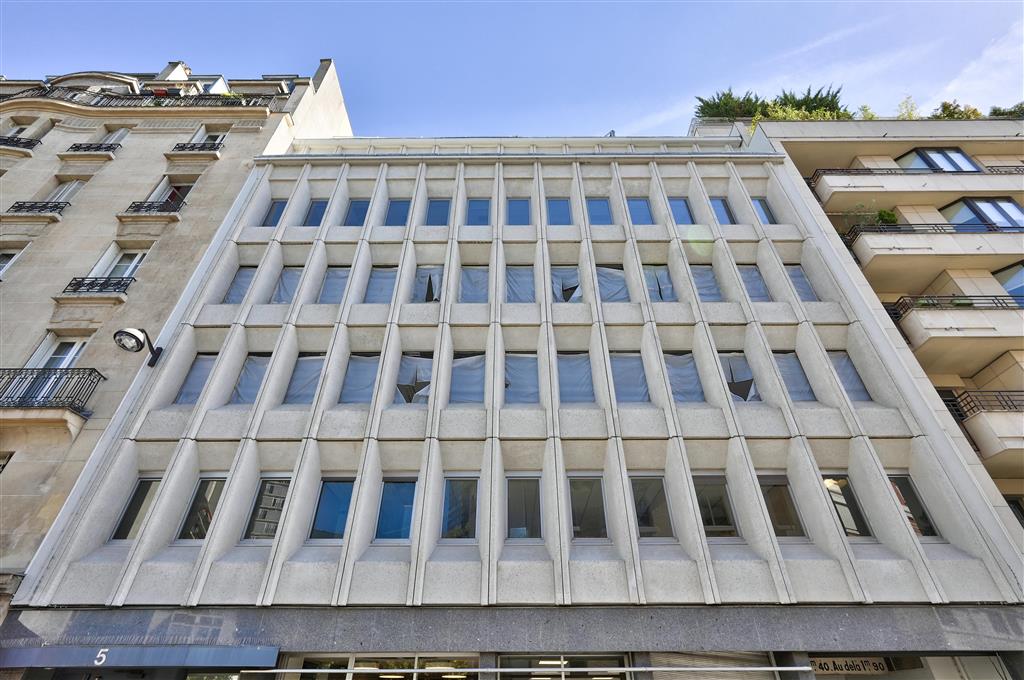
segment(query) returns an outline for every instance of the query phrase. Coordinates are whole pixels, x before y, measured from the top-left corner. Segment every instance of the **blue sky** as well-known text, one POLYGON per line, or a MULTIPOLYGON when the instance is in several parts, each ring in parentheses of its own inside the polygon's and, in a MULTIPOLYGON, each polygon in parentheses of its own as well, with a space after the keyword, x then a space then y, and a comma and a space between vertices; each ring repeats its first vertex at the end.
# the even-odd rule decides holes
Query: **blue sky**
POLYGON ((685 134, 697 96, 728 86, 772 95, 782 87, 802 89, 809 85, 842 85, 848 105, 870 104, 879 115, 892 115, 903 96, 912 95, 924 111, 953 96, 982 109, 1024 100, 1024 2, 599 2, 444 3, 240 2, 23 2, 0 0, 0 73, 9 78, 32 78, 78 70, 156 71, 169 60, 184 59, 196 72, 245 77, 266 73, 312 73, 322 56, 336 59, 355 134, 376 136, 605 134, 685 134))

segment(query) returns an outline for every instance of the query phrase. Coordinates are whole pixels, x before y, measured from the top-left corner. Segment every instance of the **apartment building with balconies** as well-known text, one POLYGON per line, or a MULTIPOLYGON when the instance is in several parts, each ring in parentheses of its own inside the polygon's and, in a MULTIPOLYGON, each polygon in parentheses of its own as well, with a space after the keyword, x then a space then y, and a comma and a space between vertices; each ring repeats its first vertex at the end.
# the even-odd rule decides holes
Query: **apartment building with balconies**
POLYGON ((851 257, 783 152, 751 149, 728 129, 723 135, 665 138, 295 139, 290 148, 258 157, 197 277, 173 315, 159 363, 128 389, 122 415, 103 435, 16 597, 16 610, 0 630, 0 661, 46 679, 103 667, 104 677, 139 673, 178 678, 249 672, 291 677, 613 679, 690 677, 801 678, 867 671, 889 678, 994 678, 1019 670, 1021 555, 993 505, 1003 507, 917 391, 919 376, 900 360, 904 343, 851 257))
POLYGON ((193 74, 184 62, 171 62, 159 73, 80 72, 34 80, 0 80, 0 314, 0 609, 4 609, 21 576, 143 361, 118 349, 111 338, 116 329, 143 327, 156 337, 208 248, 247 176, 253 155, 287 149, 293 134, 349 134, 350 130, 334 65, 325 59, 312 77, 270 75, 248 81, 193 74))
POLYGON ((869 285, 888 312, 913 355, 905 360, 919 375, 922 392, 937 411, 945 403, 944 423, 968 457, 979 457, 1008 505, 999 509, 1019 544, 1024 543, 1024 280, 1024 142, 1021 120, 992 119, 968 121, 923 120, 810 123, 769 122, 759 126, 751 145, 785 150, 798 174, 807 179, 809 198, 824 211, 869 285))

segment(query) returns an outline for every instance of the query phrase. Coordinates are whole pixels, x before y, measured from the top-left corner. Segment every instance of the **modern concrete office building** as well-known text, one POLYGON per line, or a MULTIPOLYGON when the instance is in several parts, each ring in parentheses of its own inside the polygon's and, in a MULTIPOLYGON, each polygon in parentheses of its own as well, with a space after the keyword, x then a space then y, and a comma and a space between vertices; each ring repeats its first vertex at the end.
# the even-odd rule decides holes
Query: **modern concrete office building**
POLYGON ((312 680, 533 679, 813 678, 861 675, 920 680, 1020 678, 1021 559, 1003 499, 934 396, 926 399, 912 354, 785 149, 755 145, 730 127, 672 138, 301 139, 258 158, 183 300, 171 315, 163 355, 131 388, 16 595, 14 611, 0 630, 0 663, 38 678, 206 677, 249 670, 312 680))
POLYGON ((201 260, 248 175, 253 155, 287 150, 294 135, 351 133, 333 63, 326 59, 312 77, 269 75, 245 81, 192 73, 183 62, 171 62, 159 73, 78 72, 36 81, 0 80, 0 348, 0 618, 31 558, 143 362, 143 356, 126 354, 115 346, 111 335, 124 326, 145 328, 156 337, 201 260))

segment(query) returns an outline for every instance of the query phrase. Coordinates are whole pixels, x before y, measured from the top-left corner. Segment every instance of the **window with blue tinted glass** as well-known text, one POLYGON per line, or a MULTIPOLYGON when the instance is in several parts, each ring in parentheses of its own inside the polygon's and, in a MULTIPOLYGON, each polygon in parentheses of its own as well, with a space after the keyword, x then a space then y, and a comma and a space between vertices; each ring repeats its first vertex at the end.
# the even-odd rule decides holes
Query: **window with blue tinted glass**
POLYGON ((940 209, 940 213, 945 217, 950 224, 957 225, 956 231, 987 231, 987 224, 1017 232, 1017 228, 1024 227, 1024 212, 1012 198, 982 198, 962 199, 940 209), (978 229, 965 229, 965 227, 974 227, 978 229))
POLYGON ((378 370, 380 354, 351 354, 345 373, 343 384, 339 398, 339 403, 370 403, 372 396, 378 370))
POLYGON ((448 539, 471 539, 476 537, 477 478, 453 478, 445 480, 445 487, 442 519, 441 538, 448 539))
POLYGON ((326 209, 328 200, 324 199, 315 199, 310 202, 303 224, 305 226, 320 226, 322 222, 326 209))
POLYGON ((712 265, 691 265, 690 269, 697 289, 699 297, 702 302, 719 302, 724 300, 712 265))
POLYGON ((531 265, 523 266, 506 266, 506 302, 513 303, 535 303, 535 294, 534 271, 531 265))
POLYGON ((753 205, 759 219, 762 224, 776 224, 775 218, 768 203, 766 198, 753 198, 753 205))
POLYGON ((1019 262, 1005 268, 992 273, 993 275, 1010 296, 1014 297, 1020 305, 1024 305, 1024 262, 1019 262))
POLYGON ((669 198, 669 204, 675 223, 679 225, 685 225, 694 224, 694 222, 687 199, 682 197, 669 198))
POLYGON ((627 203, 632 224, 645 225, 655 224, 651 210, 650 204, 648 199, 644 197, 632 197, 627 199, 627 203))
POLYGON ((773 300, 765 282, 757 265, 738 265, 740 275, 751 301, 760 302, 769 302, 773 300))
POLYGON ((209 354, 201 353, 196 356, 174 401, 175 404, 195 404, 203 389, 211 372, 218 354, 209 354))
POLYGON ((490 224, 490 199, 467 199, 467 211, 466 224, 472 226, 485 226, 490 224))
POLYGON ((339 304, 343 298, 350 272, 350 268, 329 266, 326 270, 324 278, 319 295, 317 299, 318 304, 339 304))
POLYGON ((343 226, 360 227, 364 225, 368 211, 369 204, 369 200, 359 199, 352 199, 349 204, 343 226))
POLYGON ((588 198, 586 201, 588 216, 590 223, 596 225, 609 225, 613 224, 612 215, 608 198, 588 198))
POLYGON ((311 539, 343 539, 352 496, 353 484, 352 480, 323 480, 315 514, 309 537, 311 539))
POLYGON ((735 220, 727 200, 725 197, 711 197, 711 204, 719 224, 735 224, 735 220))
POLYGON ((363 303, 377 303, 390 304, 397 275, 397 267, 372 267, 363 301, 363 303))
POLYGON ((793 352, 774 352, 775 359, 790 397, 794 401, 817 401, 816 397, 795 351, 793 352))
POLYGON ((820 301, 804 271, 800 265, 785 265, 786 271, 798 294, 801 301, 820 301))
POLYGON ((277 283, 270 299, 270 304, 290 304, 294 298, 296 292, 302 275, 303 267, 283 267, 277 283))
POLYGON ((410 205, 410 201, 406 199, 393 199, 389 201, 384 226, 404 226, 407 224, 410 205))
POLYGON ((262 226, 274 227, 278 224, 286 206, 287 202, 286 200, 273 200, 262 222, 262 226))
POLYGON ((549 225, 572 225, 572 220, 570 199, 566 198, 547 198, 547 217, 549 225))
POLYGON ((257 267, 243 266, 237 269, 234 277, 222 301, 223 304, 238 304, 242 302, 255 276, 257 267))
POLYGON ((427 226, 447 226, 449 222, 450 203, 450 199, 429 199, 427 209, 425 224, 427 226))
POLYGON ((530 199, 526 198, 509 198, 507 201, 507 224, 517 226, 529 225, 531 223, 530 212, 530 199))
POLYGON ((873 401, 851 358, 846 351, 829 351, 828 355, 834 367, 847 394, 852 401, 873 401))
POLYGON ((412 480, 385 480, 383 483, 375 539, 409 539, 410 533, 416 482, 412 480))

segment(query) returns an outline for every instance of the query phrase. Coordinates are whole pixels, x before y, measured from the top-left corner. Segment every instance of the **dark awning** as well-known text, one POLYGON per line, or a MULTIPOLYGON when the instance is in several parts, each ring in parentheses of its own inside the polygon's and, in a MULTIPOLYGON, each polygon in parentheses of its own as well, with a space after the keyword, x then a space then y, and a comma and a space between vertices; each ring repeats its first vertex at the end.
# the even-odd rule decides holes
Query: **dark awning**
POLYGON ((264 646, 217 646, 171 645, 167 646, 111 646, 107 647, 57 646, 14 648, 0 649, 0 668, 159 668, 271 668, 277 663, 278 647, 264 646))

